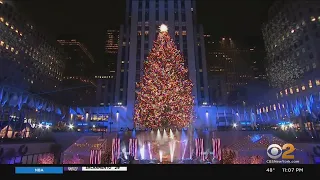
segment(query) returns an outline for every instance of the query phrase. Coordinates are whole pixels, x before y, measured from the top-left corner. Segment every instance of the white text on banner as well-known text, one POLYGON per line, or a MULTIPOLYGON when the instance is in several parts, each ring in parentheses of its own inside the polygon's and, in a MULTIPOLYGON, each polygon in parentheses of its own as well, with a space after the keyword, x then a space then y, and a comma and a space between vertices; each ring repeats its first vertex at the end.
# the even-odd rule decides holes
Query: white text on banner
POLYGON ((127 167, 82 167, 82 171, 127 171, 127 167))

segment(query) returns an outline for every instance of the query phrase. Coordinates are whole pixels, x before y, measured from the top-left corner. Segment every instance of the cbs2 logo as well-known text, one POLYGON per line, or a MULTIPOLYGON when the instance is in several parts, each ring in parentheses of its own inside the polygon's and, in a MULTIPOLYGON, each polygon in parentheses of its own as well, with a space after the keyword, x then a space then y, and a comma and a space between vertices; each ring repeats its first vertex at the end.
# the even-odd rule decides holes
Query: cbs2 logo
POLYGON ((273 159, 277 159, 282 156, 282 159, 294 159, 294 155, 290 155, 295 151, 295 147, 291 144, 284 144, 282 147, 277 144, 272 144, 268 146, 267 150, 267 154, 269 158, 273 159), (283 150, 287 150, 285 151, 283 153, 283 150))

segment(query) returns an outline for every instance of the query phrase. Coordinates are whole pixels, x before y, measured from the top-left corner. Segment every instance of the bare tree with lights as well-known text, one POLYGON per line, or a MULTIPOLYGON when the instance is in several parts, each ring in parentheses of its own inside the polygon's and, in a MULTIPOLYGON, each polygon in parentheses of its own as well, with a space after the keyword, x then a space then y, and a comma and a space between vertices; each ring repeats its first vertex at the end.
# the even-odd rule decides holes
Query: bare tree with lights
POLYGON ((135 106, 135 110, 134 119, 135 123, 147 128, 165 128, 169 127, 182 128, 187 126, 192 122, 193 116, 194 99, 192 95, 192 90, 193 84, 188 78, 188 71, 184 66, 184 60, 182 56, 169 35, 167 25, 160 25, 160 32, 147 59, 144 64, 144 74, 139 83, 137 83, 138 88, 141 88, 137 92, 137 102, 135 106))

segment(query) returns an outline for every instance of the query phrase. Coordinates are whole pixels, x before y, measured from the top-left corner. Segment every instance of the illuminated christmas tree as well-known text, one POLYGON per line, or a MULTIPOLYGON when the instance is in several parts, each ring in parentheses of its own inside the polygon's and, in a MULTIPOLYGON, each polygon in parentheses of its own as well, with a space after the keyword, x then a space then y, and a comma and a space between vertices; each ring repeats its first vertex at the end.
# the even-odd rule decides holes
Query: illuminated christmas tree
POLYGON ((144 74, 137 86, 139 89, 137 92, 137 102, 135 105, 135 110, 134 119, 135 123, 146 128, 182 128, 187 126, 192 122, 194 101, 192 94, 192 83, 188 78, 188 71, 184 66, 184 60, 168 33, 166 25, 160 25, 160 32, 147 59, 144 63, 144 74))

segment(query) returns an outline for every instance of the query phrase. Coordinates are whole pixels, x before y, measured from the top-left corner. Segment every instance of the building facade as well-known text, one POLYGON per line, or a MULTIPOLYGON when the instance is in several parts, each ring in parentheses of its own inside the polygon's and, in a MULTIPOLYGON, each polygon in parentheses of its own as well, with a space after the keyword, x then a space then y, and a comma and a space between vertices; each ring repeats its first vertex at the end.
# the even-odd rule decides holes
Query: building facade
POLYGON ((98 106, 112 106, 115 104, 114 101, 114 92, 115 78, 112 74, 108 74, 106 75, 98 75, 94 76, 97 87, 96 92, 96 101, 98 106))
POLYGON ((63 77, 63 73, 65 65, 65 57, 62 50, 58 46, 58 44, 52 43, 40 32, 31 24, 26 21, 20 13, 16 10, 11 1, 0 1, 0 27, 1 31, 0 36, 0 84, 11 86, 37 94, 50 91, 59 87, 63 77))
POLYGON ((294 84, 297 79, 318 69, 319 63, 319 52, 320 36, 319 28, 320 16, 320 3, 317 1, 303 1, 300 0, 296 1, 276 1, 270 9, 268 14, 269 18, 268 22, 264 24, 262 29, 266 50, 269 67, 268 68, 268 75, 271 85, 275 87, 287 88, 294 84))
POLYGON ((91 71, 95 62, 93 57, 92 55, 82 42, 74 38, 70 37, 65 37, 63 38, 59 38, 57 41, 63 48, 64 51, 67 55, 68 56, 66 64, 65 73, 64 71, 65 76, 83 76, 87 77, 92 76, 91 71))
POLYGON ((107 30, 106 37, 106 39, 105 52, 109 54, 117 54, 118 52, 119 35, 119 30, 107 30))
POLYGON ((273 86, 267 92, 263 92, 255 98, 255 103, 257 115, 261 122, 268 123, 278 123, 289 122, 300 128, 310 129, 310 122, 314 119, 319 119, 319 102, 319 91, 320 83, 318 67, 319 65, 319 51, 318 53, 320 38, 319 34, 320 20, 320 3, 316 1, 304 1, 298 0, 296 1, 276 1, 269 10, 268 15, 268 22, 263 25, 262 30, 266 50, 268 65, 267 69, 269 84, 273 86))
POLYGON ((96 101, 95 97, 96 93, 96 84, 92 76, 92 71, 95 63, 94 59, 92 55, 82 42, 71 36, 67 35, 63 36, 63 34, 57 41, 62 47, 68 58, 67 57, 66 67, 64 73, 64 78, 62 84, 62 88, 57 92, 53 92, 51 96, 55 96, 57 101, 62 104, 70 106, 96 106, 96 101))
POLYGON ((185 60, 185 64, 189 70, 189 77, 194 84, 193 95, 194 93, 196 105, 208 104, 208 92, 207 75, 204 44, 202 27, 197 25, 196 18, 196 12, 195 1, 191 0, 156 0, 152 1, 146 0, 127 0, 126 17, 125 22, 120 29, 120 38, 118 56, 116 80, 115 93, 115 103, 126 107, 126 118, 132 121, 134 108, 136 83, 139 81, 143 74, 142 70, 144 61, 147 57, 151 49, 159 31, 160 24, 167 24, 169 33, 184 56, 185 60))
POLYGON ((246 85, 254 79, 261 79, 265 78, 263 70, 263 53, 257 49, 243 46, 238 44, 231 38, 224 37, 219 39, 214 40, 213 36, 208 34, 204 36, 206 48, 206 53, 208 69, 209 84, 210 104, 217 104, 224 105, 232 103, 233 100, 230 100, 235 92, 241 87, 246 85))

